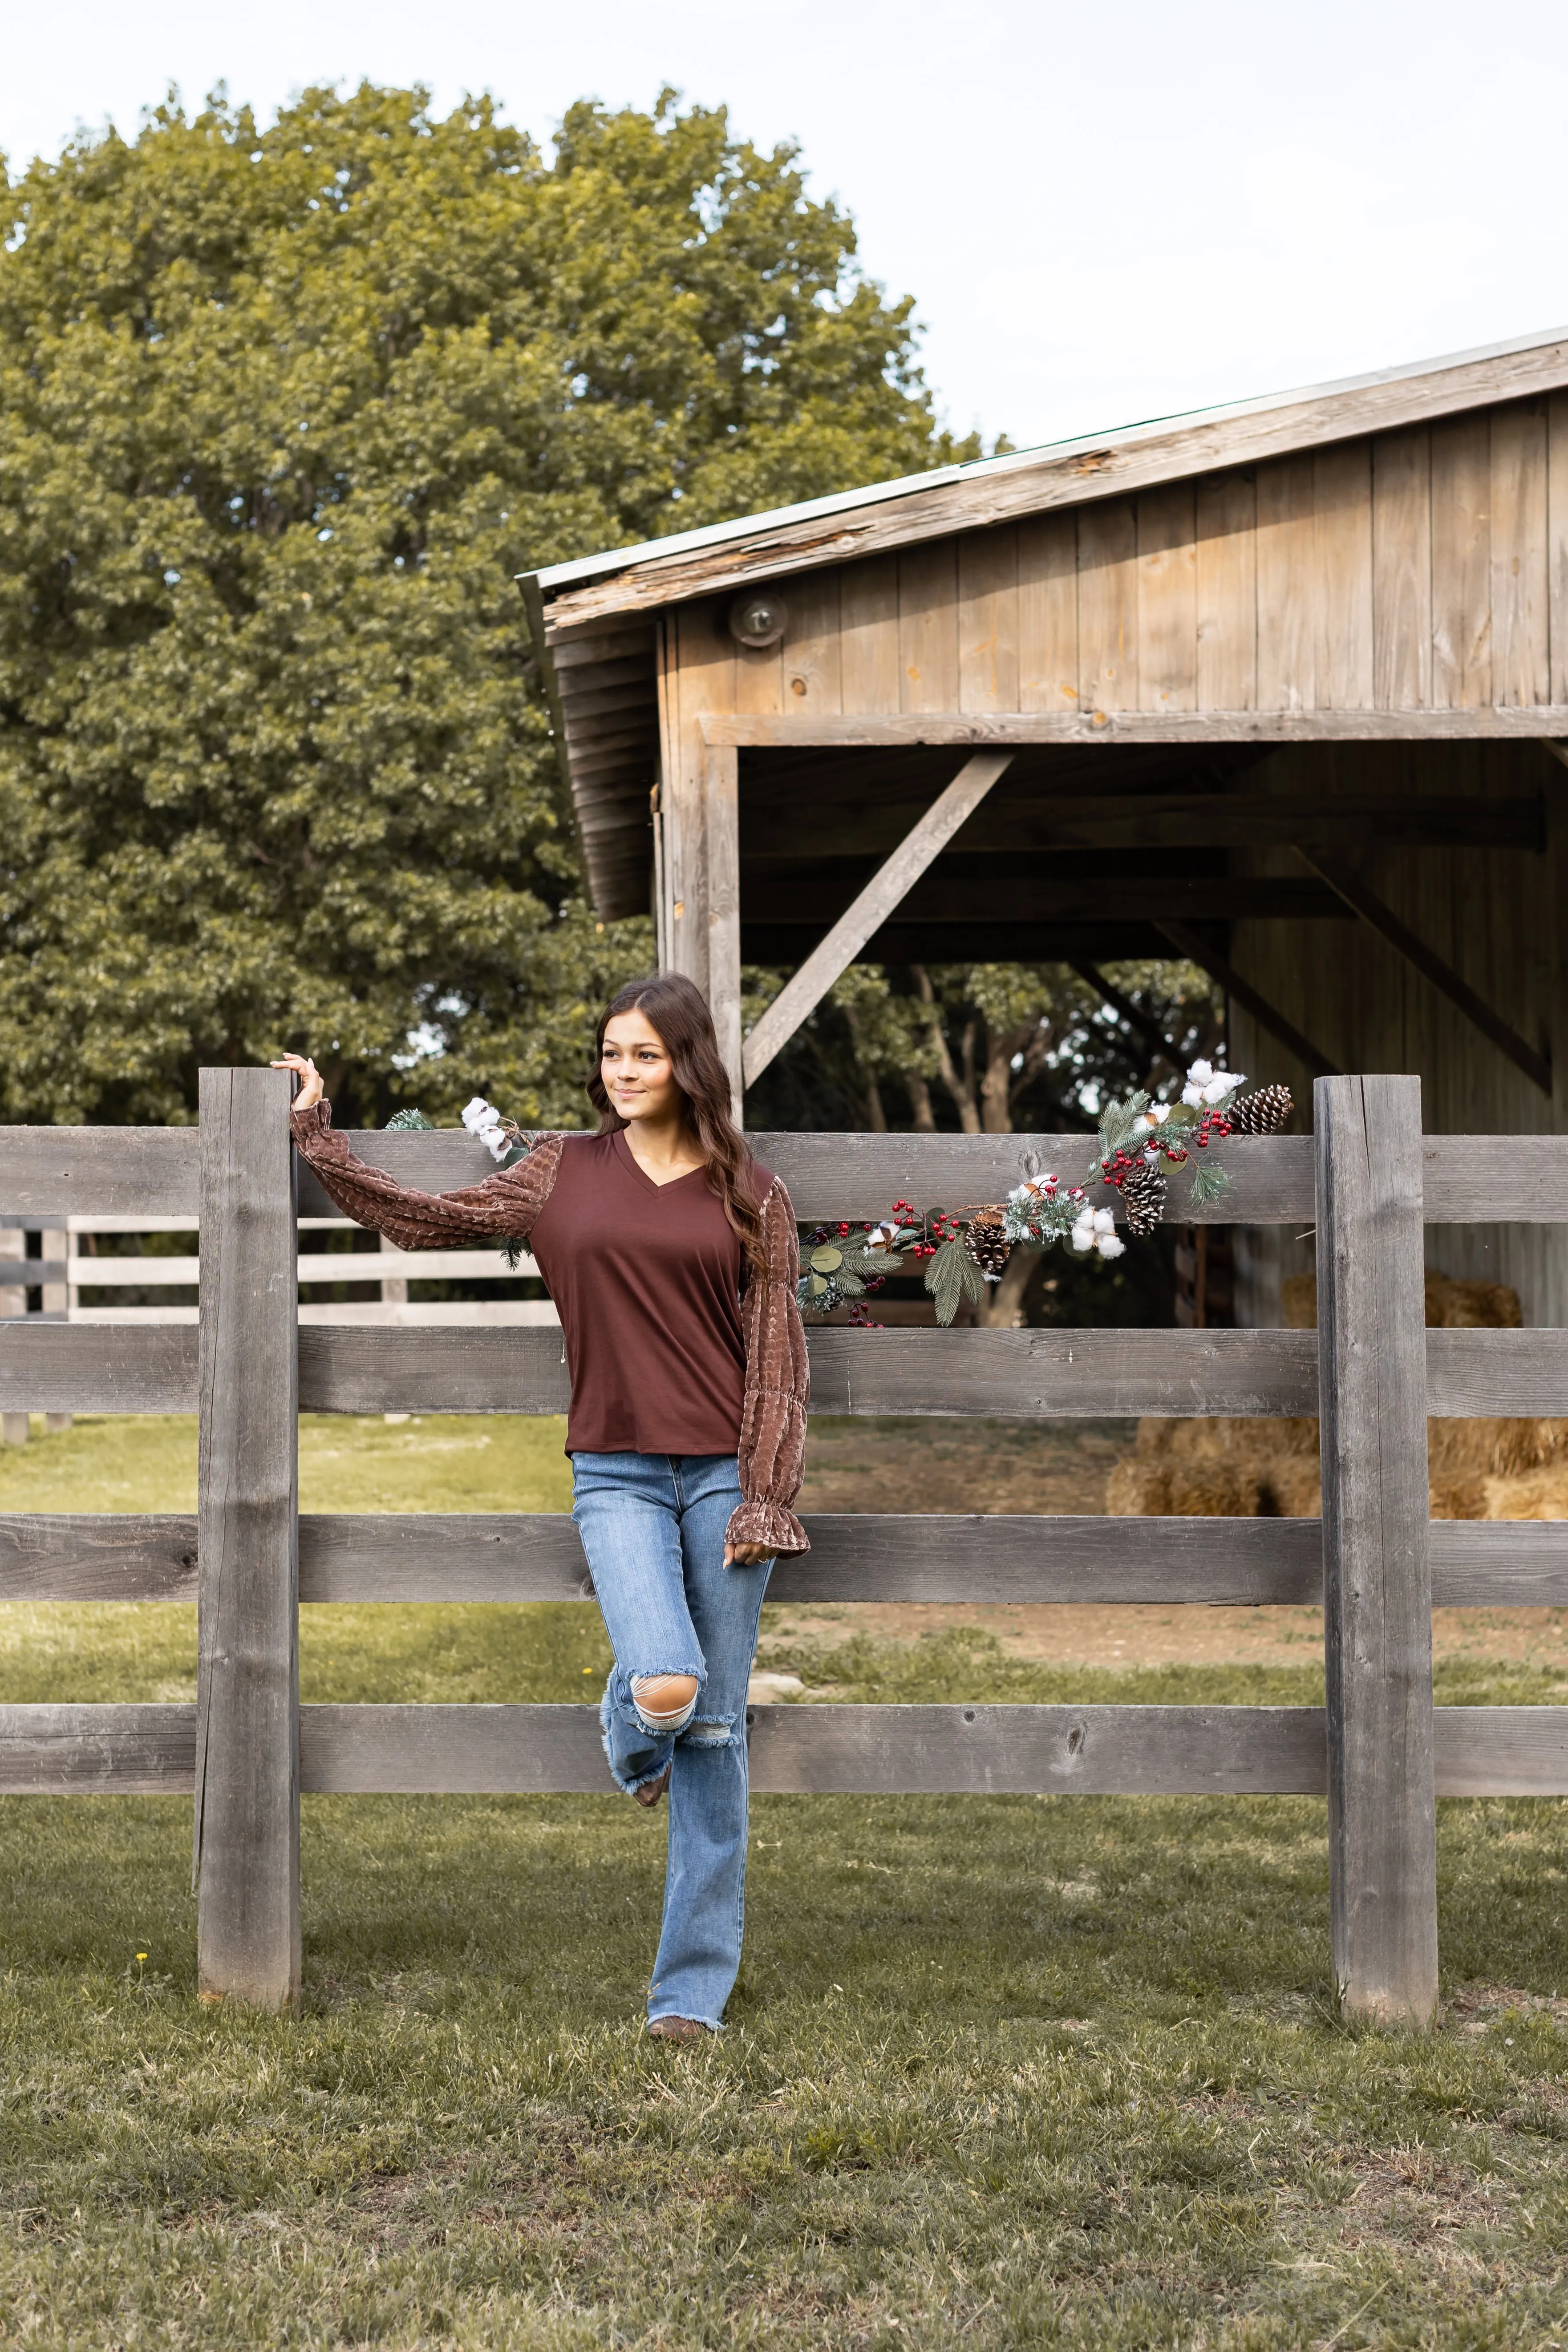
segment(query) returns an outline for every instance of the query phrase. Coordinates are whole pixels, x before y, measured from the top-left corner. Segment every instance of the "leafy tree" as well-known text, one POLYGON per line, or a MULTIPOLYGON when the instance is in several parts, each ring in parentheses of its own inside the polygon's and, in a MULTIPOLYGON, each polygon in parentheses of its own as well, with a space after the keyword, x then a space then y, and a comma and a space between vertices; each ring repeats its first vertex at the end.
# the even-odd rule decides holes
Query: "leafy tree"
MULTIPOLYGON (((748 1096, 749 1115, 758 1127, 956 1129, 972 1134, 1095 1128, 1102 1099, 1170 1083, 1198 1055, 1214 1053, 1223 1034, 1223 1003, 1205 972, 1186 962, 1151 961, 1109 965, 1099 975, 1119 1003, 1067 965, 966 964, 895 969, 857 964, 847 970, 748 1096)), ((785 979, 783 971, 750 970, 744 1019, 752 1024, 785 979)))
POLYGON ((647 925, 597 926, 585 908, 512 577, 521 568, 976 452, 938 432, 912 354, 911 312, 858 275, 850 221, 806 194, 794 149, 761 152, 731 136, 723 111, 571 110, 551 161, 481 100, 436 121, 423 91, 363 88, 348 98, 314 89, 265 129, 220 95, 191 120, 171 100, 130 143, 110 131, 8 180, 13 231, 0 259, 0 980, 8 1025, 0 1117, 49 1120, 188 1118, 202 1061, 256 1060, 308 1042, 345 1108, 372 1118, 409 1099, 445 1116, 477 1085, 529 1120, 574 1120, 588 1021, 601 994, 652 953, 647 925))

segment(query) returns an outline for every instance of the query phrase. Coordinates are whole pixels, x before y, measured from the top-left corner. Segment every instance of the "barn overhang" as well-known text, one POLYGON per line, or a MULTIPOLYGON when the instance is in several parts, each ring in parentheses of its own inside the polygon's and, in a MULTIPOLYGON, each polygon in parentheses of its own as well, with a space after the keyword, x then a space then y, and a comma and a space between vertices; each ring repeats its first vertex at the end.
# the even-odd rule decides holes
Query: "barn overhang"
MULTIPOLYGON (((522 583, 597 911, 607 919, 655 907, 662 956, 708 990, 739 1086, 741 960, 796 967, 795 982, 744 1049, 752 1073, 855 953, 889 961, 1194 954, 1245 1004, 1249 983, 1230 955, 1237 924, 1375 929, 1540 1088, 1551 1087, 1550 1059, 1378 896, 1362 867, 1380 846, 1540 846, 1544 821, 1539 745, 1568 739, 1568 331, 893 482, 542 571, 522 583), (1412 779, 1399 748, 1512 742, 1527 761, 1481 811, 1412 779), (1289 746, 1310 749, 1297 823, 1268 762, 1289 746), (739 604, 763 596, 777 629, 742 628, 739 604), (1381 754, 1347 790, 1335 756, 1381 754)), ((1332 1060, 1254 990, 1258 1013, 1310 1068, 1332 1060)))

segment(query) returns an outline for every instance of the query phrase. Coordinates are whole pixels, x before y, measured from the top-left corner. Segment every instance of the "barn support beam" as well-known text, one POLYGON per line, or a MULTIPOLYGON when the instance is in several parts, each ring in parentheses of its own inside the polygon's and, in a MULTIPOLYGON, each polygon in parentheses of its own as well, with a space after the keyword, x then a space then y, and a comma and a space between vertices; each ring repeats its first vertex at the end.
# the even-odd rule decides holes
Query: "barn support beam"
POLYGON ((1362 919, 1461 1013, 1479 1033, 1521 1071, 1540 1091, 1552 1097, 1552 1075, 1549 1058, 1528 1044, 1454 969, 1412 931, 1355 871, 1323 855, 1319 848, 1297 843, 1297 853, 1352 908, 1362 919))
POLYGON ((721 1055, 731 1082, 733 1110, 738 1123, 742 1120, 744 1086, 742 1050, 739 841, 738 835, 738 752, 732 748, 710 747, 706 751, 703 805, 708 938, 707 957, 708 995, 721 1055))
POLYGON ((801 966, 744 1041, 743 1082, 752 1084, 956 833, 1012 761, 1011 751, 984 751, 971 758, 801 966))
MULTIPOLYGON (((1315 840, 1345 855, 1387 845, 1453 849, 1469 846, 1541 851, 1545 845, 1545 804, 1540 793, 1482 800, 1458 793, 1415 797, 1387 793, 1273 793, 1265 798, 1173 789, 1157 793, 1058 793, 1032 804, 1020 797, 1003 813, 979 812, 965 841, 966 854, 985 855, 1108 849, 1155 851, 1205 847, 1234 849, 1290 847, 1299 839, 1315 840)), ((909 808, 870 802, 834 807, 831 856, 885 856, 912 813, 909 808)), ((773 861, 799 864, 801 834, 797 810, 787 802, 752 810, 748 819, 748 865, 754 869, 773 861)))
POLYGON ((1195 930, 1181 922, 1163 921, 1155 926, 1184 957, 1199 965, 1268 1032, 1317 1077, 1335 1077, 1342 1075, 1335 1066, 1195 930))

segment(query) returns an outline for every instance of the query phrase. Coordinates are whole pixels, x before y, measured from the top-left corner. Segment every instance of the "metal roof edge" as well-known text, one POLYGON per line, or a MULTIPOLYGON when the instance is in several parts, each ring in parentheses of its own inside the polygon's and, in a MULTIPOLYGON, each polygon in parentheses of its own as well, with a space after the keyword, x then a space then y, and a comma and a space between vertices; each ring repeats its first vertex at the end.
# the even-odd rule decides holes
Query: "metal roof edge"
POLYGON ((722 545, 761 530, 852 511, 964 480, 1027 469, 1110 446, 1125 446, 1180 426, 1192 428, 1352 394, 1383 384, 1414 382, 1568 341, 1568 326, 1426 360, 1202 409, 1184 411, 963 464, 931 469, 648 541, 517 575, 519 582, 533 584, 541 596, 645 562, 722 545))

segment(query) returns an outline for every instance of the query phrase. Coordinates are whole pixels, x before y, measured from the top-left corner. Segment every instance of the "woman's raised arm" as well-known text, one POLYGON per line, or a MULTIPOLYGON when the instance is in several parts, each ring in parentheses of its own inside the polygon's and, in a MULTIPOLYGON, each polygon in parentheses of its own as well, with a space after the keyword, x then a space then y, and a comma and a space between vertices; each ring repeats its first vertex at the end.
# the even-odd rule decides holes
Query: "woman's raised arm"
POLYGON ((331 1128, 331 1104, 324 1097, 320 1076, 307 1057, 289 1055, 272 1066, 297 1071, 303 1083, 290 1112, 294 1142, 333 1203, 357 1223, 383 1234, 402 1249, 416 1250, 483 1243, 525 1242, 555 1182, 564 1136, 551 1135, 542 1138, 524 1160, 475 1185, 432 1195, 399 1184, 395 1178, 360 1160, 331 1128))

